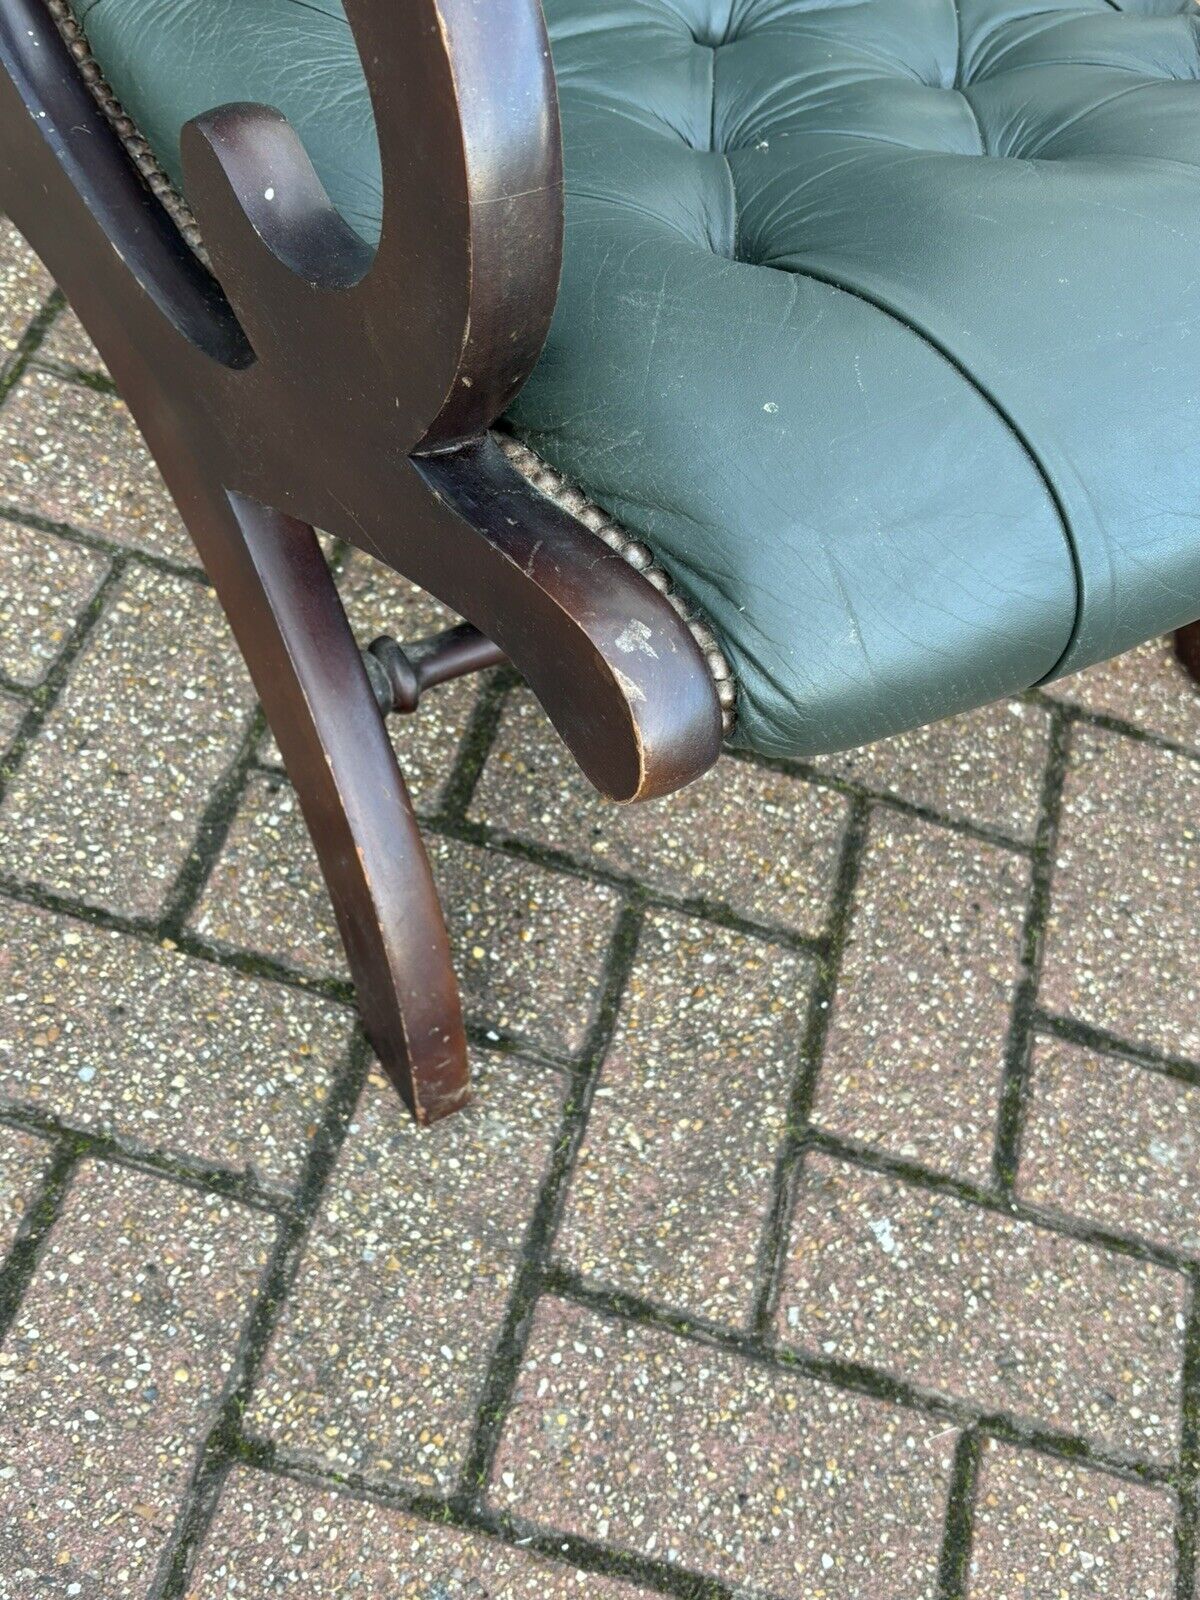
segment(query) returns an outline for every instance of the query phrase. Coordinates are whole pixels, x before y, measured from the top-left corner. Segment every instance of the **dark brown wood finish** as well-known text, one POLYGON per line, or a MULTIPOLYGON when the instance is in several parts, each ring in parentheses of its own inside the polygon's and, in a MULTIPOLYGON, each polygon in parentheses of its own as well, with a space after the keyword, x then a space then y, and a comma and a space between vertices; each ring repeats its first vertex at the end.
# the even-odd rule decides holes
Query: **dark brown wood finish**
POLYGON ((1174 646, 1176 656, 1196 685, 1200 685, 1200 620, 1174 631, 1174 646))
POLYGON ((418 1119, 436 1121, 467 1099, 466 1048, 443 922, 415 820, 363 663, 311 528, 318 525, 378 557, 453 607, 524 674, 589 777, 606 795, 625 801, 668 792, 705 771, 720 750, 721 710, 702 653, 668 602, 632 568, 518 475, 486 432, 537 360, 554 305, 561 247, 561 164, 553 74, 538 0, 346 0, 372 92, 383 158, 385 216, 379 250, 371 253, 335 212, 292 129, 276 112, 247 104, 216 109, 184 130, 185 187, 216 273, 205 272, 140 179, 76 69, 42 0, 0 1, 0 203, 41 255, 81 316, 140 425, 228 613, 300 797, 339 918, 368 1033, 418 1119))

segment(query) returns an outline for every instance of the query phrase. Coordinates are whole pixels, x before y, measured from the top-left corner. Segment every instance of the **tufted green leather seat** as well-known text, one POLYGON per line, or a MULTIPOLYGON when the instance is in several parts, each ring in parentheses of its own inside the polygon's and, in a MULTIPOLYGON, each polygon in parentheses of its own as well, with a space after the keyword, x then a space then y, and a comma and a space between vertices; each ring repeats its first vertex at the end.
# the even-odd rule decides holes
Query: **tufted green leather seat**
MULTIPOLYGON (((549 346, 510 418, 523 437, 646 541, 716 625, 739 678, 740 739, 766 753, 794 756, 855 744, 1028 687, 1200 615, 1200 13, 1188 0, 546 0, 563 108, 569 189, 565 273, 549 346)), ((265 100, 293 119, 339 208, 368 237, 378 231, 380 179, 365 87, 338 0, 75 0, 96 57, 169 171, 178 176, 178 130, 192 114, 228 100, 265 100)))

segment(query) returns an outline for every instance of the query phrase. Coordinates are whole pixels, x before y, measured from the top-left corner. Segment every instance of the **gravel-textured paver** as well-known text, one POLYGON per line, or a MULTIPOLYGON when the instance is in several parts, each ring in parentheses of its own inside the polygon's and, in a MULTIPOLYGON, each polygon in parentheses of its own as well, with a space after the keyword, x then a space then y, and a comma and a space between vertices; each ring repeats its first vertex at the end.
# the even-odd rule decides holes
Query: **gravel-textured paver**
POLYGON ((877 812, 872 820, 819 1082, 814 1118, 822 1125, 841 1135, 958 1175, 985 1180, 989 1174, 1015 987, 1021 973, 1021 934, 1029 888, 1029 866, 1023 856, 914 819, 877 812))
POLYGON ((1091 1600, 1174 1600, 1174 1509, 1169 1494, 996 1441, 988 1441, 982 1461, 967 1600, 1060 1600, 1086 1596, 1091 1600))
POLYGON ((1073 733, 1055 866, 1041 995, 1046 1008, 1112 1032, 1143 1047, 1192 1057, 1200 1055, 1200 940, 1195 935, 1200 882, 1200 760, 1135 742, 1104 730, 1081 727, 1073 733))
POLYGON ((1040 808, 1042 771, 1049 752, 1049 717, 1042 707, 1013 699, 858 749, 818 759, 813 765, 866 788, 1017 839, 1033 840, 1040 808))
POLYGON ((1187 1281, 1175 1272, 971 1206, 953 1197, 866 1172, 822 1156, 812 1156, 799 1183, 778 1311, 779 1337, 814 1355, 887 1369, 901 1379, 989 1411, 1008 1412, 1088 1441, 1116 1455, 1170 1461, 1178 1447, 1187 1281))
POLYGON ((1025 1199, 1118 1232, 1135 1233, 1159 1245, 1200 1255, 1200 1087, 1113 1056, 1045 1037, 1036 1044, 1017 1191, 1025 1199))
POLYGON ((16 684, 31 686, 39 682, 58 653, 77 618, 92 597, 108 566, 103 555, 62 539, 0 519, 0 672, 16 684))
POLYGON ((560 1235, 560 1253, 577 1271, 606 1285, 736 1326, 748 1322, 776 1162, 805 1022, 809 962, 757 940, 672 915, 653 917, 643 934, 614 1041, 601 1072, 582 1150, 576 1163, 560 1235))
POLYGON ((345 975, 347 970, 330 902, 292 785, 278 773, 252 772, 219 856, 188 926, 205 941, 231 949, 251 949, 310 976, 345 975))
POLYGON ((0 1351, 0 1573, 10 1595, 87 1595, 90 1600, 123 1600, 146 1593, 170 1537, 200 1449, 233 1379, 240 1336, 277 1231, 271 1218, 151 1175, 87 1164, 78 1174, 34 1280, 0 1351))
POLYGON ((620 1324, 560 1302, 545 1301, 538 1313, 490 1488, 490 1500, 505 1511, 645 1556, 710 1574, 752 1595, 860 1600, 868 1583, 873 1600, 931 1600, 935 1593, 942 1518, 956 1433, 938 1422, 680 1340, 668 1331, 620 1324))
POLYGON ((123 402, 109 395, 65 380, 47 371, 28 369, 0 411, 0 504, 77 528, 110 541, 193 566, 198 563, 195 552, 123 402))
POLYGON ((1100 716, 1112 718, 1168 740, 1200 750, 1200 692, 1178 662, 1170 639, 1159 639, 1140 646, 1115 660, 1047 686, 1048 696, 1100 716))
POLYGON ((4 218, 0 218, 0 369, 11 358, 28 328, 53 290, 53 283, 41 265, 28 249, 15 226, 4 218))
POLYGON ((520 1253, 559 1125, 565 1086, 556 1074, 519 1061, 478 1063, 473 1106, 424 1134, 416 1129, 390 1087, 377 1078, 367 1085, 247 1418, 250 1428, 320 1464, 428 1490, 450 1491, 466 1459, 489 1362, 519 1265, 520 1253))
POLYGON ((14 695, 0 692, 0 758, 4 757, 25 715, 26 707, 23 701, 14 695))
POLYGON ((0 1125, 0 1259, 11 1249, 36 1198, 52 1157, 52 1148, 44 1139, 25 1133, 18 1129, 0 1125))
POLYGON ((643 1600, 651 1591, 576 1568, 478 1535, 424 1522, 402 1512, 239 1469, 228 1484, 189 1588, 187 1600, 261 1600, 277 1592, 387 1600, 643 1600))
MULTIPOLYGON (((1065 682, 865 749, 789 766, 732 755, 684 794, 643 807, 615 808, 593 796, 530 695, 504 670, 430 691, 418 716, 390 722, 443 891, 476 1054, 474 1106, 419 1133, 356 1033, 335 927, 291 786, 195 553, 91 342, 12 230, 0 220, 0 1600, 344 1600, 649 1600, 1200 1600, 1200 1323, 1194 1294, 1200 1263, 1200 699, 1163 640, 1065 682)), ((446 608, 370 558, 322 534, 356 637, 422 638, 455 620, 446 608)))
POLYGON ((345 1010, 327 1001, 188 957, 163 946, 0 898, 0 1103, 117 1138, 140 1149, 225 1169, 282 1192, 296 1184, 333 1083, 348 1050, 352 1020, 345 1010))
POLYGON ((0 807, 0 853, 23 864, 25 875, 39 885, 130 916, 151 918, 162 911, 190 851, 214 788, 232 762, 249 727, 253 691, 213 594, 193 581, 135 567, 120 584, 77 661, 75 671, 11 783, 0 807))
POLYGON ((471 814, 501 832, 586 861, 603 871, 630 876, 675 899, 718 903, 751 920, 814 935, 822 931, 835 872, 847 805, 839 795, 731 758, 681 794, 631 807, 612 807, 593 792, 530 694, 522 692, 510 701, 495 749, 476 794, 471 814))

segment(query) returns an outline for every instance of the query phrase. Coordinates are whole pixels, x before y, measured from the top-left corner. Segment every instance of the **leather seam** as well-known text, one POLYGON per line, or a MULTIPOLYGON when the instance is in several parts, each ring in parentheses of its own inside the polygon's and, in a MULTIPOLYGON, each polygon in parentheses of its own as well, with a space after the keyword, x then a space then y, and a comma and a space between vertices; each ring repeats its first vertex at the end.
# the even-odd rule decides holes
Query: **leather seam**
POLYGON ((961 0, 950 0, 955 22, 955 58, 954 89, 967 110, 978 137, 981 155, 987 156, 991 154, 985 134, 974 106, 966 92, 966 86, 963 81, 964 63, 963 47, 964 43, 961 12, 961 0))
POLYGON ((1071 564, 1075 588, 1075 612, 1066 642, 1051 668, 1032 685, 1052 680, 1073 649, 1081 629, 1083 602, 1082 568, 1079 554, 1064 504, 1047 468, 1020 426, 1002 404, 960 360, 934 336, 887 303, 832 276, 808 269, 770 268, 790 275, 821 283, 845 293, 876 310, 907 331, 946 361, 981 399, 1018 445, 1041 482, 1058 519, 1060 530, 1071 564))

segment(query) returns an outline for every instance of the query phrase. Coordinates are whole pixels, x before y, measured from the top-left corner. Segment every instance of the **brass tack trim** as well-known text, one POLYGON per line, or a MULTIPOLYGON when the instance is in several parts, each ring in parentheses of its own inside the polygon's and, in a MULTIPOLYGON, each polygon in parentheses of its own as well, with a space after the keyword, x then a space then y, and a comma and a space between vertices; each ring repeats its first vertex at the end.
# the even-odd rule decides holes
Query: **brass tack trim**
POLYGON ((667 598, 675 611, 682 618, 703 653, 721 704, 723 727, 727 737, 732 731, 736 718, 736 688, 731 668, 710 625, 702 618, 686 596, 679 593, 667 572, 655 562, 650 548, 618 525, 604 510, 588 500, 581 490, 513 436, 496 432, 494 436, 511 465, 536 488, 590 529, 667 598))

